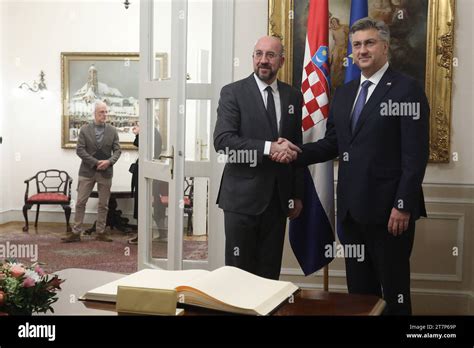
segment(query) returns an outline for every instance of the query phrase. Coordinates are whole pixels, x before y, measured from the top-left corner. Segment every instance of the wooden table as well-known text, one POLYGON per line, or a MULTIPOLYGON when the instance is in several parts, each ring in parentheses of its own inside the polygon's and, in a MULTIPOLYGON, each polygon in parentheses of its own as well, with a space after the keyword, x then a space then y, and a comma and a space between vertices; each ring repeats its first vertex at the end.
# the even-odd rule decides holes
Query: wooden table
MULTIPOLYGON (((272 314, 276 316, 310 315, 333 316, 374 315, 380 315, 385 306, 385 301, 375 296, 325 292, 320 290, 311 290, 303 289, 295 294, 293 303, 284 303, 272 314)), ((62 279, 67 280, 61 285, 62 289, 59 293, 59 299, 53 306, 55 311, 54 315, 117 315, 114 303, 91 301, 82 301, 78 299, 87 291, 125 276, 124 274, 82 269, 67 269, 55 272, 62 279)), ((185 310, 185 315, 227 315, 222 312, 189 306, 182 306, 185 310)))

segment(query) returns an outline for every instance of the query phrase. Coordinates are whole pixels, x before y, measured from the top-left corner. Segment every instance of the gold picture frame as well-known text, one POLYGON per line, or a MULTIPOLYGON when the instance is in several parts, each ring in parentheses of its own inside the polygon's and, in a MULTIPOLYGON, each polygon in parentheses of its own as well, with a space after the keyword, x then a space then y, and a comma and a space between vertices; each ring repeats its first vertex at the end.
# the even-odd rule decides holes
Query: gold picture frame
MULTIPOLYGON (((425 90, 431 107, 430 126, 430 162, 437 163, 450 163, 450 130, 452 106, 452 87, 454 38, 455 12, 455 0, 428 0, 427 34, 425 81, 425 90)), ((295 10, 295 0, 268 0, 268 34, 281 37, 286 48, 286 61, 279 73, 279 79, 291 84, 293 80, 293 58, 294 48, 293 41, 295 10)))
POLYGON ((108 123, 112 124, 118 130, 120 142, 122 149, 138 149, 132 144, 135 137, 131 130, 138 121, 139 113, 138 107, 139 53, 74 52, 61 52, 61 67, 62 115, 62 148, 75 149, 79 132, 81 126, 92 121, 92 111, 94 100, 104 100, 109 109, 108 123))

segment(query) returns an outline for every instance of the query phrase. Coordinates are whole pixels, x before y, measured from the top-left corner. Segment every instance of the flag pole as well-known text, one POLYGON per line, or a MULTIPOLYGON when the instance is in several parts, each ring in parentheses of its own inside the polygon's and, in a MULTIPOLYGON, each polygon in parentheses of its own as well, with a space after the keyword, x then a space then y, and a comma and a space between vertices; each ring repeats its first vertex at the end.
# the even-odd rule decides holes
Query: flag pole
POLYGON ((329 268, 327 264, 326 266, 324 266, 323 276, 324 280, 324 291, 327 292, 328 292, 329 278, 328 274, 329 270, 329 268))
MULTIPOLYGON (((305 275, 309 275, 318 272, 323 268, 323 275, 324 291, 328 291, 329 287, 328 268, 327 264, 335 258, 325 254, 326 246, 334 244, 334 226, 332 222, 334 209, 334 193, 333 162, 329 161, 305 168, 304 175, 305 190, 302 216, 290 222, 289 238, 292 249, 305 275)), ((310 0, 309 4, 305 52, 303 64, 301 90, 303 95, 302 116, 303 143, 312 143, 324 137, 326 120, 329 116, 330 75, 329 56, 329 7, 328 0, 310 0)))

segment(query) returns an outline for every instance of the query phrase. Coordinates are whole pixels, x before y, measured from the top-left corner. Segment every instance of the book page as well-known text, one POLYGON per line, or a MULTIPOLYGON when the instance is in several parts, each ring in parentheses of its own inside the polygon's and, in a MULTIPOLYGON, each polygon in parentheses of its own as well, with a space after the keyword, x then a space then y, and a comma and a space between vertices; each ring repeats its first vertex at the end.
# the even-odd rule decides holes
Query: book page
MULTIPOLYGON (((299 288, 290 282, 279 281, 263 278, 234 267, 226 266, 188 282, 187 286, 198 290, 217 300, 232 306, 254 310, 264 315, 267 314, 299 288)), ((182 291, 185 287, 178 287, 177 290, 182 291)))
POLYGON ((193 270, 173 271, 153 269, 145 269, 124 277, 117 280, 91 290, 86 293, 82 298, 88 300, 92 300, 114 302, 116 301, 117 290, 118 286, 124 286, 148 288, 163 289, 171 290, 176 288, 177 286, 185 284, 196 278, 206 275, 210 271, 204 270, 193 270))

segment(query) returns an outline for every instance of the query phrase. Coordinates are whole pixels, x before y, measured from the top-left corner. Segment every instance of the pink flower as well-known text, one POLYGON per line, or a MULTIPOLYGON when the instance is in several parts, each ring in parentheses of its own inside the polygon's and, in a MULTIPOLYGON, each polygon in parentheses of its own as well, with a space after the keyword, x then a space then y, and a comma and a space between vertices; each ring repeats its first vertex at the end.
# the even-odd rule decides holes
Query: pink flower
POLYGON ((15 278, 21 277, 25 272, 25 270, 22 266, 18 265, 14 265, 10 270, 12 276, 15 278))
POLYGON ((44 276, 45 274, 44 270, 38 265, 36 265, 35 268, 35 272, 38 273, 39 276, 44 276))
POLYGON ((0 306, 3 305, 4 301, 5 303, 5 298, 6 296, 4 292, 0 290, 0 306))
POLYGON ((2 280, 6 278, 6 274, 5 274, 1 272, 0 273, 0 280, 2 280))
POLYGON ((47 283, 48 287, 47 288, 51 290, 56 289, 61 289, 59 285, 65 281, 60 279, 59 278, 56 274, 53 279, 52 279, 47 283))
POLYGON ((23 282, 22 286, 26 288, 32 287, 35 286, 35 280, 29 277, 27 277, 23 282))

